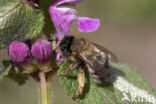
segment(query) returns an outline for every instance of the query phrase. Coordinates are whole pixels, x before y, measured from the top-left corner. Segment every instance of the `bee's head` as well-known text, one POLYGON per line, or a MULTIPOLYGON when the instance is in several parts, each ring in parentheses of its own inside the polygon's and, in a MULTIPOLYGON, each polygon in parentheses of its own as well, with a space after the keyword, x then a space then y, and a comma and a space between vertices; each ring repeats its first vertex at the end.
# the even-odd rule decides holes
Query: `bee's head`
POLYGON ((74 37, 72 36, 65 36, 61 41, 59 45, 60 49, 62 52, 64 56, 70 56, 72 53, 71 47, 74 37))

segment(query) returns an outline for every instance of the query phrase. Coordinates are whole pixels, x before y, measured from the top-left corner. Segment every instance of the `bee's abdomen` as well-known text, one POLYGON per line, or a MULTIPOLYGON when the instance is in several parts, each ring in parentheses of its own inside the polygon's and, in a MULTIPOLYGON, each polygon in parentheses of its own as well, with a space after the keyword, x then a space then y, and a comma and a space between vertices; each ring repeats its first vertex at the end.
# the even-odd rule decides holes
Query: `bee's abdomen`
POLYGON ((103 84, 109 76, 109 73, 106 74, 105 72, 104 76, 93 74, 91 75, 93 80, 96 84, 103 84))
POLYGON ((103 84, 109 76, 110 71, 109 67, 105 67, 105 68, 97 70, 89 68, 89 71, 91 76, 93 80, 96 84, 103 84))

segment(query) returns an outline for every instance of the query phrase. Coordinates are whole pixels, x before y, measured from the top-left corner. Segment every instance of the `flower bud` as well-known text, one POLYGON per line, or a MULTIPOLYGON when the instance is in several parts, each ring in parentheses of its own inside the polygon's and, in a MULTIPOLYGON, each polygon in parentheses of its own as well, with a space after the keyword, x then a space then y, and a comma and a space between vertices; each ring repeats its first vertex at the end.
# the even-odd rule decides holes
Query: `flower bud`
POLYGON ((30 63, 31 61, 30 56, 30 52, 29 48, 25 43, 17 41, 15 41, 11 43, 9 47, 9 55, 11 60, 16 63, 30 63))
POLYGON ((50 58, 51 60, 52 52, 52 47, 51 43, 46 40, 45 40, 40 39, 36 41, 32 46, 32 47, 31 51, 34 58, 37 59, 38 63, 40 64, 44 63, 49 62, 50 58))

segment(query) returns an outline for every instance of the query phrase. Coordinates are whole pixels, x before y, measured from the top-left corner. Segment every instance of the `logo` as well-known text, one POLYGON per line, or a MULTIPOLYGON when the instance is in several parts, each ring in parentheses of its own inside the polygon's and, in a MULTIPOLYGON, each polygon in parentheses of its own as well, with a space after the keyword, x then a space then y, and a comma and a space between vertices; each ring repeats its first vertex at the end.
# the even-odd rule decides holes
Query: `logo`
POLYGON ((155 101, 154 96, 150 96, 140 95, 141 96, 137 95, 134 91, 133 93, 131 92, 132 93, 124 92, 123 91, 123 96, 122 101, 134 102, 132 103, 136 102, 137 103, 141 103, 150 102, 155 103, 155 101))

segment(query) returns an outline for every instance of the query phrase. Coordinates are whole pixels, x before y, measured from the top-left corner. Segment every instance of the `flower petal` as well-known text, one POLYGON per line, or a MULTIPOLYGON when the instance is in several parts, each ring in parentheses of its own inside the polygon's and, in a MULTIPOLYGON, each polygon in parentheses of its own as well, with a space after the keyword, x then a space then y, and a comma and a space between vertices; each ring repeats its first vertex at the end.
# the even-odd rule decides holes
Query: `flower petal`
POLYGON ((57 50, 56 53, 57 64, 60 65, 66 61, 66 60, 65 56, 64 58, 61 51, 59 50, 57 50))
POLYGON ((75 4, 81 2, 83 0, 54 0, 54 5, 58 6, 65 3, 71 4, 75 4))
POLYGON ((32 52, 33 57, 37 59, 39 63, 43 63, 46 62, 50 60, 52 55, 52 47, 51 43, 46 40, 45 40, 40 39, 36 41, 32 46, 31 52, 32 52))
POLYGON ((77 19, 76 15, 75 10, 70 8, 64 7, 56 8, 55 6, 51 6, 49 10, 51 17, 52 20, 58 32, 58 35, 61 35, 57 37, 61 38, 60 39, 62 39, 63 36, 64 38, 64 35, 68 35, 70 31, 72 22, 77 19))
POLYGON ((100 24, 100 20, 96 18, 80 17, 77 18, 78 24, 78 30, 81 32, 93 32, 97 30, 99 28, 100 24))

